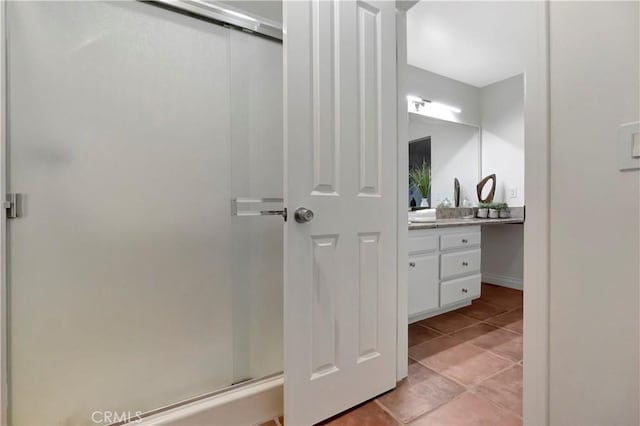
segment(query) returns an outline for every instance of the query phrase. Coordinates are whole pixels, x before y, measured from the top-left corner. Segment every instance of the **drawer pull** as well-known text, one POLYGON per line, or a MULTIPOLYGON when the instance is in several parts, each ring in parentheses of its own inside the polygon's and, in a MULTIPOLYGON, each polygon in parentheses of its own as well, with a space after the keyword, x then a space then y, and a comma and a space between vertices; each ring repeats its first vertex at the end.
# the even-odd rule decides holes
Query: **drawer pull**
POLYGON ((462 262, 462 266, 466 266, 464 267, 468 266, 468 262, 462 262))
POLYGON ((411 267, 415 267, 416 265, 416 263, 414 262, 410 262, 409 265, 411 267))
POLYGON ((462 288, 462 293, 468 293, 468 289, 464 288, 462 288))
POLYGON ((461 242, 465 244, 469 243, 468 242, 468 240, 466 239, 462 239, 461 242))

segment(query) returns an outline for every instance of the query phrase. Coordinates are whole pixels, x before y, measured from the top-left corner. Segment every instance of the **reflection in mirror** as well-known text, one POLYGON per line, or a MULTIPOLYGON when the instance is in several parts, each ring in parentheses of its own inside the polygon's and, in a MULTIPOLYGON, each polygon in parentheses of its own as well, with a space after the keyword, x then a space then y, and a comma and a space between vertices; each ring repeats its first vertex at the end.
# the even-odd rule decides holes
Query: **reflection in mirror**
MULTIPOLYGON (((430 190, 426 197, 428 206, 435 207, 447 201, 454 206, 454 181, 457 177, 460 184, 460 200, 461 206, 465 199, 470 203, 477 204, 476 185, 481 178, 481 143, 479 127, 442 120, 417 114, 409 113, 409 167, 411 171, 424 164, 429 166, 431 174, 430 190)), ((409 207, 426 207, 427 205, 421 204, 423 197, 411 182, 410 178, 409 199, 409 207)))
POLYGON ((409 146, 409 207, 430 207, 431 188, 431 137, 429 136, 419 139, 410 141, 409 146))

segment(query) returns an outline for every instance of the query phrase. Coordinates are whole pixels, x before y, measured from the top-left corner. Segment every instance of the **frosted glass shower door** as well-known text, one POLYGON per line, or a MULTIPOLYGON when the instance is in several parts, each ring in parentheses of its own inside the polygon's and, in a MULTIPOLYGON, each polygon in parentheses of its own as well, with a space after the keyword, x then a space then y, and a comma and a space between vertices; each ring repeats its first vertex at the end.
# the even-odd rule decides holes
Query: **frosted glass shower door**
MULTIPOLYGON (((232 198, 283 198, 283 117, 282 100, 283 96, 282 43, 236 31, 230 31, 231 111, 232 198)), ((283 219, 278 216, 236 216, 232 218, 233 244, 233 290, 234 381, 240 381, 262 377, 283 371, 283 219)), ((247 206, 249 210, 258 210, 260 205, 247 206)), ((282 208, 282 203, 263 207, 282 208)))
MULTIPOLYGON (((231 147, 243 124, 233 120, 231 110, 244 107, 232 103, 232 88, 241 85, 230 66, 240 60, 229 53, 233 45, 244 42, 230 36, 231 30, 139 2, 7 2, 9 115, 8 153, 9 191, 25 194, 24 216, 8 222, 9 389, 10 424, 18 425, 83 425, 93 423, 92 413, 105 411, 135 414, 219 389, 240 380, 281 370, 281 348, 269 350, 263 366, 251 366, 261 343, 250 345, 246 340, 265 333, 256 322, 281 327, 281 313, 254 312, 252 302, 242 298, 243 292, 259 296, 245 283, 244 291, 234 288, 239 261, 233 257, 242 246, 234 243, 235 218, 230 216, 230 200, 233 189, 262 190, 273 181, 248 177, 244 183, 232 184, 232 169, 241 158, 231 147), (253 347, 241 361, 234 351, 253 347)), ((273 252, 280 271, 263 262, 261 275, 271 277, 268 298, 281 298, 281 234, 273 252)), ((260 135, 249 135, 243 143, 253 162, 260 161, 260 149, 250 148, 251 139, 260 143, 260 135)), ((265 235, 281 231, 281 221, 257 226, 265 235)), ((264 125, 266 135, 281 135, 282 122, 264 125)), ((270 345, 281 345, 281 329, 270 345)), ((247 108, 248 117, 259 112, 247 108)))

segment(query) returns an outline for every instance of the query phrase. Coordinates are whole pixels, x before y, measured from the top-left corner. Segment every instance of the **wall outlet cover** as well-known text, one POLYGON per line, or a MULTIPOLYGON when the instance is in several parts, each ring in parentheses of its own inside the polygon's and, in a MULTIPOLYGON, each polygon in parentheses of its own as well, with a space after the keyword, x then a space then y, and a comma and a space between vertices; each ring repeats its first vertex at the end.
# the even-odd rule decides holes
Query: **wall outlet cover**
POLYGON ((640 122, 633 122, 620 125, 618 133, 618 162, 620 171, 633 170, 640 170, 640 152, 636 153, 636 150, 640 150, 638 146, 640 142, 635 142, 640 140, 640 122))

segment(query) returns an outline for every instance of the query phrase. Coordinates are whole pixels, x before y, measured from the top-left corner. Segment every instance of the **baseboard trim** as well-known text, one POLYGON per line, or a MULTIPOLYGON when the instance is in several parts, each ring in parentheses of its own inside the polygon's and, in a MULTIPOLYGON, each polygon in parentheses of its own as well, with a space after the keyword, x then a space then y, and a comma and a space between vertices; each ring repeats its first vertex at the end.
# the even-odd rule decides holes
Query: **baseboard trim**
POLYGON ((471 305, 472 299, 467 299, 459 303, 456 303, 434 309, 429 311, 417 313, 409 316, 409 324, 411 324, 425 319, 445 313, 471 305))
POLYGON ((523 290, 523 278, 521 277, 511 276, 500 274, 482 272, 482 281, 486 283, 493 284, 501 286, 515 289, 519 290, 523 290))

